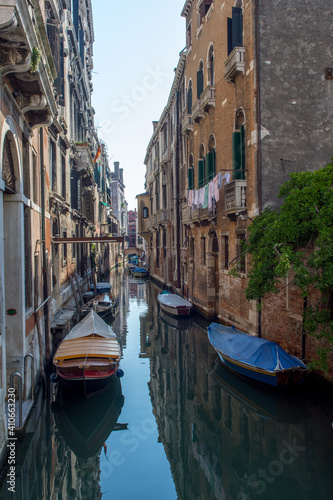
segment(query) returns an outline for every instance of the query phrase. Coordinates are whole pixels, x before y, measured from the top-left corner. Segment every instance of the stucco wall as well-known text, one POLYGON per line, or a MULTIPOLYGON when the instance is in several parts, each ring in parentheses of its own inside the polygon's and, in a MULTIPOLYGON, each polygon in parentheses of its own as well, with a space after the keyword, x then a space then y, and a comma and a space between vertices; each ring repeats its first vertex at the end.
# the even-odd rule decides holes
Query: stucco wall
POLYGON ((262 181, 263 207, 276 206, 281 202, 276 198, 279 186, 289 178, 290 171, 313 170, 326 165, 331 159, 333 152, 333 130, 332 123, 333 101, 333 79, 325 79, 325 68, 333 67, 333 26, 332 5, 325 0, 260 0, 260 83, 262 142, 262 181))

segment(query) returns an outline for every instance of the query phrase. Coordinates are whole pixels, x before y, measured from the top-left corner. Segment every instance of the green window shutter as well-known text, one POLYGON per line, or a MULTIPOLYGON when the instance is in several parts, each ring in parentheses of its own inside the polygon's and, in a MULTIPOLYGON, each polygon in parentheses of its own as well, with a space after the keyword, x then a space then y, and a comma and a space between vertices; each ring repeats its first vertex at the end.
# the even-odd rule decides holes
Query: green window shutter
POLYGON ((213 151, 208 152, 206 156, 207 168, 207 175, 206 180, 207 182, 211 180, 215 177, 215 149, 211 150, 213 151))
POLYGON ((245 150, 244 131, 244 127, 242 126, 240 131, 234 132, 232 136, 233 163, 233 180, 241 179, 245 179, 245 150))
POLYGON ((233 133, 232 138, 232 157, 233 175, 233 179, 241 179, 240 174, 241 176, 241 135, 239 131, 233 133))
POLYGON ((204 159, 200 159, 199 161, 198 159, 198 188, 203 187, 205 183, 205 161, 204 159))
POLYGON ((189 190, 193 190, 194 188, 194 177, 193 168, 189 168, 188 171, 188 188, 189 190))

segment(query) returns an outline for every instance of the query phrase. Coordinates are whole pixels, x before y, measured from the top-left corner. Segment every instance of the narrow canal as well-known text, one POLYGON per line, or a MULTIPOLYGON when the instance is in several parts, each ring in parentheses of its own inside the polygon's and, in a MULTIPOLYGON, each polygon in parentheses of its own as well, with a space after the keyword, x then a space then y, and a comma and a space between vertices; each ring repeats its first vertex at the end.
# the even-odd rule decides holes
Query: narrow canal
POLYGON ((325 500, 333 496, 333 414, 332 393, 323 385, 318 387, 308 381, 300 390, 286 393, 263 389, 239 379, 223 369, 207 339, 205 320, 194 315, 189 321, 176 322, 161 316, 156 298, 159 290, 150 282, 131 279, 125 271, 116 271, 110 278, 119 303, 117 315, 110 323, 122 345, 123 354, 121 366, 125 374, 100 395, 84 401, 67 396, 52 383, 46 384, 39 397, 24 434, 16 443, 16 494, 9 492, 4 473, 0 489, 0 499, 22 499, 93 500, 97 499, 138 500, 325 500))

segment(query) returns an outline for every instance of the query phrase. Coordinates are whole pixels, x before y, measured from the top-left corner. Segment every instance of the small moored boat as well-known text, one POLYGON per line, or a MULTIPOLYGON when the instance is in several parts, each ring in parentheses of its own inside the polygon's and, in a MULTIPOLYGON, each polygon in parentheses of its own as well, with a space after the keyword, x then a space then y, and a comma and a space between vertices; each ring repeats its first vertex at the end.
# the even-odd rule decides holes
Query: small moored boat
POLYGON ((121 354, 121 349, 115 334, 112 330, 93 309, 84 319, 73 328, 60 344, 56 352, 53 360, 57 374, 66 387, 78 394, 86 397, 107 387, 111 379, 116 373, 119 366, 121 354))
POLYGON ((105 317, 110 314, 114 312, 115 308, 115 301, 110 293, 104 293, 95 297, 94 297, 82 306, 81 310, 84 315, 88 314, 91 310, 95 310, 101 317, 105 317))
POLYGON ((160 304, 161 308, 165 313, 175 316, 188 316, 191 311, 192 305, 190 302, 176 294, 170 293, 163 291, 158 296, 158 300, 160 304))
POLYGON ((144 268, 137 267, 130 272, 132 272, 132 276, 136 278, 142 278, 147 277, 149 276, 149 272, 148 270, 144 268))
POLYGON ((237 330, 234 326, 230 327, 215 323, 212 323, 208 328, 208 337, 211 344, 218 354, 222 362, 229 368, 239 374, 272 386, 285 386, 291 384, 298 384, 303 381, 307 373, 307 368, 302 361, 286 352, 283 348, 276 343, 262 338, 252 336, 237 330))

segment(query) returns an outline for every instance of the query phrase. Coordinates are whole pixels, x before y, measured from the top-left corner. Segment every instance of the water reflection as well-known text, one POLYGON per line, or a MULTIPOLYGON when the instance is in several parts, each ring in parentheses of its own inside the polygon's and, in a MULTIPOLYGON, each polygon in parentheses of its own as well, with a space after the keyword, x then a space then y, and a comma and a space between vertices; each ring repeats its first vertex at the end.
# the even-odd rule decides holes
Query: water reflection
POLYGON ((313 397, 312 388, 308 386, 297 392, 279 392, 239 379, 223 368, 208 344, 205 321, 193 319, 187 328, 176 329, 162 318, 153 303, 149 320, 154 327, 150 335, 151 379, 149 385, 154 414, 158 423, 159 433, 172 468, 178 496, 183 500, 203 499, 208 500, 296 499, 300 500, 327 499, 331 494, 333 484, 331 471, 333 466, 332 405, 324 394, 317 398, 313 397))
MULTIPOLYGON (((41 393, 24 437, 17 448, 17 498, 52 499, 71 498, 93 500, 102 498, 188 500, 327 500, 331 495, 333 485, 332 470, 333 464, 332 393, 326 393, 308 384, 298 391, 286 393, 260 387, 235 376, 222 367, 207 339, 206 321, 193 314, 189 320, 176 320, 161 314, 157 299, 159 290, 150 282, 131 279, 126 272, 114 272, 110 278, 119 305, 112 326, 123 348, 122 366, 126 372, 121 384, 117 378, 109 389, 90 400, 80 401, 49 385, 41 393), (121 425, 119 419, 129 423, 121 425)), ((0 498, 11 498, 4 482, 0 488, 0 498)))

